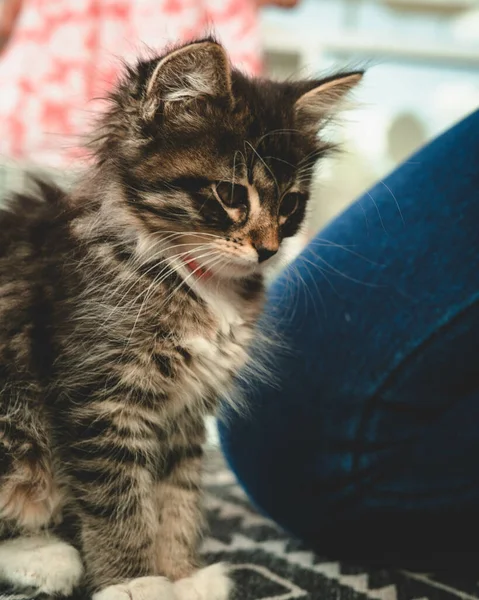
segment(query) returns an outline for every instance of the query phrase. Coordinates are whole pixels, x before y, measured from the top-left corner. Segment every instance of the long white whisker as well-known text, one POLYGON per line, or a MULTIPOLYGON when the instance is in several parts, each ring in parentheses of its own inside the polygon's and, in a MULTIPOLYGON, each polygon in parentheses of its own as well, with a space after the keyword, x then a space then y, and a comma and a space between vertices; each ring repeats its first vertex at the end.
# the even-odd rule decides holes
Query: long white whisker
MULTIPOLYGON (((195 275, 198 270, 201 270, 208 266, 210 267, 216 265, 215 259, 218 259, 218 255, 210 261, 206 261, 193 270, 188 276, 184 278, 180 284, 173 290, 163 302, 161 306, 164 306, 177 291, 194 275, 195 275)), ((219 259, 223 258, 220 255, 219 259)))
POLYGON ((371 194, 370 192, 366 192, 366 193, 373 203, 376 209, 380 223, 382 227, 385 234, 388 235, 388 233, 385 227, 383 219, 378 206, 375 200, 371 194))
POLYGON ((344 273, 337 269, 329 263, 323 258, 317 255, 315 255, 316 258, 327 266, 332 272, 345 278, 346 279, 359 284, 374 288, 381 287, 379 284, 375 284, 367 282, 361 281, 344 273))
MULTIPOLYGON (((137 324, 142 312, 144 307, 152 292, 151 291, 152 289, 161 283, 161 280, 157 282, 155 278, 148 288, 146 295, 142 302, 128 339, 127 346, 130 343, 137 324)), ((202 269, 204 265, 200 265, 185 278, 182 282, 173 292, 169 294, 166 300, 162 302, 160 308, 164 306, 169 300, 176 291, 182 286, 184 282, 188 279, 198 270, 202 269)), ((209 256, 211 256, 212 252, 204 254, 198 257, 197 256, 197 260, 209 256)))
MULTIPOLYGON (((162 261, 156 263, 146 271, 142 273, 139 278, 135 280, 133 284, 127 289, 108 316, 106 320, 110 319, 114 312, 120 308, 125 308, 123 301, 132 288, 137 284, 141 277, 145 276, 150 272, 163 264, 167 264, 171 269, 166 269, 167 273, 161 280, 156 279, 164 273, 165 269, 162 269, 154 279, 152 284, 158 285, 171 274, 172 270, 171 266, 171 262, 177 258, 181 258, 190 254, 188 250, 163 259, 162 261)), ((138 296, 127 304, 126 307, 131 303, 135 304, 139 297, 145 293, 145 289, 138 296)), ((202 248, 197 245, 192 244, 197 248, 202 248)), ((118 293, 119 286, 116 291, 118 293)))
POLYGON ((340 249, 369 263, 375 266, 380 266, 380 264, 352 250, 348 247, 323 238, 316 238, 309 242, 307 246, 315 246, 332 247, 340 249))
MULTIPOLYGON (((327 313, 325 304, 317 283, 314 276, 311 273, 307 264, 302 265, 305 267, 310 277, 310 278, 314 285, 319 299, 323 308, 325 318, 327 318, 327 313)), ((314 299, 310 290, 308 289, 312 299, 313 305, 318 322, 320 321, 319 316, 317 312, 317 308, 314 299)), ((310 261, 305 260, 309 263, 310 261)))
POLYGON ((308 263, 313 267, 317 269, 321 276, 327 281, 331 288, 334 293, 339 297, 339 294, 334 286, 321 267, 312 261, 301 255, 300 260, 304 261, 308 263))
POLYGON ((389 192, 393 198, 395 202, 398 211, 403 224, 405 224, 405 222, 399 203, 396 197, 392 191, 387 185, 387 184, 382 181, 378 182, 383 185, 389 192))
MULTIPOLYGON (((136 268, 140 267, 145 264, 148 264, 154 261, 159 257, 164 255, 165 252, 174 248, 181 247, 185 244, 179 244, 174 246, 170 246, 165 249, 161 250, 151 257, 150 257, 148 261, 141 261, 137 260, 136 268)), ((139 272, 137 278, 132 286, 126 290, 125 295, 135 284, 135 283, 145 276, 154 269, 159 267, 162 264, 168 260, 165 256, 164 261, 156 262, 146 271, 139 272)), ((112 296, 112 289, 107 289, 105 294, 112 296)), ((178 253, 178 256, 185 255, 189 252, 185 250, 184 252, 178 253)), ((120 283, 116 289, 114 295, 121 288, 122 284, 120 283)), ((195 247, 199 246, 196 244, 191 244, 195 247)), ((135 261, 132 261, 132 266, 133 266, 135 261)))

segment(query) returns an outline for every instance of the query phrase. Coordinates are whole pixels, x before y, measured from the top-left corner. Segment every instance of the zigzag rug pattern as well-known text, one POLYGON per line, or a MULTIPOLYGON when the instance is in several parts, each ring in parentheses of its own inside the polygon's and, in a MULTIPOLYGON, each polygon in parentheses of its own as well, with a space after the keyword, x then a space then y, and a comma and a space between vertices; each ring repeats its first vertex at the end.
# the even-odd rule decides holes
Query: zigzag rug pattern
POLYGON ((210 533, 203 545, 203 550, 208 562, 226 561, 231 564, 236 587, 233 600, 292 600, 297 598, 307 600, 449 600, 460 598, 464 600, 476 600, 479 596, 479 586, 476 580, 459 581, 444 581, 436 575, 405 571, 383 570, 373 570, 348 563, 334 562, 313 553, 299 541, 290 538, 273 523, 256 512, 249 503, 243 492, 235 482, 232 474, 225 470, 209 477, 206 505, 209 513, 210 533))
MULTIPOLYGON (((347 563, 331 561, 312 552, 300 542, 289 537, 273 523, 256 512, 237 483, 232 473, 227 469, 218 453, 212 453, 209 458, 205 481, 206 489, 205 502, 208 516, 209 532, 203 543, 202 551, 207 563, 222 561, 229 563, 235 587, 231 600, 455 600, 479 600, 479 577, 462 577, 444 576, 400 570, 376 570, 347 563)), ((13 590, 0 583, 0 600, 46 600, 45 596, 36 595, 32 590, 13 590)), ((86 600, 86 595, 79 590, 71 600, 86 600)))

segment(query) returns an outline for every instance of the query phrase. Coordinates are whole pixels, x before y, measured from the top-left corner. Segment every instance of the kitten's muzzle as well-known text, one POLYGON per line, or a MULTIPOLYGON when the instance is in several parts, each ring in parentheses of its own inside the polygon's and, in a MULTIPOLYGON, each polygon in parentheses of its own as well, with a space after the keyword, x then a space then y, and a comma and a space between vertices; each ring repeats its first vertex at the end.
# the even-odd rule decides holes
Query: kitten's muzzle
POLYGON ((258 256, 258 262, 261 263, 267 260, 276 254, 278 250, 278 248, 272 249, 273 248, 261 247, 257 247, 254 249, 256 249, 258 256))

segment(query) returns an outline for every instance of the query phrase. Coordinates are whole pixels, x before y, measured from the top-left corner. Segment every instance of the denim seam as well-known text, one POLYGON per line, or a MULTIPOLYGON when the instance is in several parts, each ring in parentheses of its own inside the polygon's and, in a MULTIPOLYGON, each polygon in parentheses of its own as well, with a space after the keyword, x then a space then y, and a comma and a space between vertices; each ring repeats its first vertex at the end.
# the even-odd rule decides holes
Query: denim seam
POLYGON ((452 326, 465 314, 476 307, 479 303, 479 292, 471 297, 468 303, 457 308, 453 314, 449 314, 443 317, 427 335, 410 347, 406 354, 403 355, 400 360, 387 374, 380 383, 376 385, 374 390, 370 395, 364 406, 358 425, 355 437, 355 451, 352 456, 351 465, 351 474, 353 481, 356 481, 356 494, 362 493, 363 487, 359 474, 360 453, 358 449, 368 423, 373 413, 379 397, 390 382, 404 366, 406 362, 411 360, 440 334, 452 326))

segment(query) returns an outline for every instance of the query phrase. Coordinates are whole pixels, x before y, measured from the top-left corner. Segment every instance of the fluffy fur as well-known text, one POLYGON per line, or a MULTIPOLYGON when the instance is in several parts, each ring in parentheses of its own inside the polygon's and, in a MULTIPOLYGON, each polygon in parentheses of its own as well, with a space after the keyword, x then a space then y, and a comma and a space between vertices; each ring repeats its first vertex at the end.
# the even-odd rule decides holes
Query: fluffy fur
MULTIPOLYGON (((360 80, 361 73, 340 74, 322 81, 276 82, 251 80, 231 68, 223 48, 210 38, 178 48, 128 70, 110 99, 110 105, 94 134, 95 163, 70 194, 43 182, 37 182, 38 193, 13 197, 0 216, 0 528, 5 537, 13 538, 27 564, 53 553, 52 547, 43 545, 33 559, 27 536, 40 529, 52 529, 62 517, 75 516, 77 524, 72 541, 82 555, 88 585, 98 600, 123 597, 135 600, 172 597, 223 600, 228 594, 229 584, 221 565, 198 571, 197 547, 201 530, 200 477, 205 414, 214 413, 219 396, 227 394, 235 377, 246 361, 263 299, 263 269, 280 247, 282 240, 297 233, 304 219, 313 165, 330 149, 316 134, 342 97, 360 80)), ((42 573, 37 582, 42 590, 66 592, 80 577, 74 549, 59 581, 42 573)), ((0 569, 8 575, 7 552, 0 547, 0 569)))

